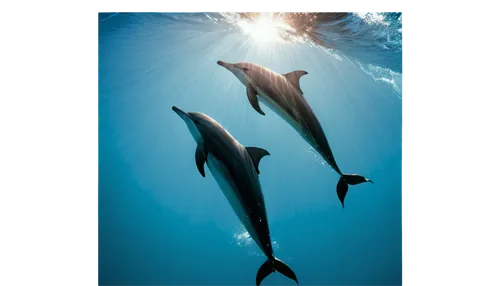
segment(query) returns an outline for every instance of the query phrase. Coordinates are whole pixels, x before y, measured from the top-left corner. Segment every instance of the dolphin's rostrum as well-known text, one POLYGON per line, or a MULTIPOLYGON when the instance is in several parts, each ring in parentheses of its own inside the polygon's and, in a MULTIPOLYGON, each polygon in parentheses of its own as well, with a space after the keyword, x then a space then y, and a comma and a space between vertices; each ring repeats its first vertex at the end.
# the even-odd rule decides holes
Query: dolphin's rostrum
POLYGON ((265 115, 259 104, 259 100, 290 124, 324 159, 337 173, 341 176, 337 185, 337 194, 344 208, 344 200, 348 190, 348 185, 356 185, 365 182, 373 182, 367 178, 356 174, 345 174, 341 172, 336 162, 326 137, 319 121, 304 97, 301 89, 299 83, 300 78, 308 73, 302 70, 293 71, 286 74, 280 74, 262 66, 256 64, 244 62, 234 64, 218 61, 217 63, 227 69, 235 75, 246 88, 247 96, 252 107, 260 114, 265 115))
POLYGON ((266 150, 255 147, 244 147, 222 126, 212 118, 202 113, 196 112, 185 112, 173 105, 172 109, 184 120, 197 144, 195 159, 197 167, 201 175, 205 177, 204 166, 206 162, 209 169, 240 220, 253 239, 266 256, 268 260, 259 268, 256 278, 256 285, 260 285, 261 281, 271 273, 277 271, 298 283, 297 277, 290 267, 275 257, 273 251, 264 200, 258 175, 259 171, 258 165, 262 157, 270 154, 266 150))

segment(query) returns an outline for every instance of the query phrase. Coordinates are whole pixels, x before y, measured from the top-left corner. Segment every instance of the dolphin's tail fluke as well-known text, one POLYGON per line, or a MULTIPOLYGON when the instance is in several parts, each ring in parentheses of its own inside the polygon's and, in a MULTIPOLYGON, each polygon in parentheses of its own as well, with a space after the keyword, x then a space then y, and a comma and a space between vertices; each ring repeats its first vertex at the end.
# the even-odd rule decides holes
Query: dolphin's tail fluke
POLYGON ((360 175, 354 174, 343 174, 339 180, 338 184, 337 185, 337 194, 342 204, 342 207, 344 207, 344 200, 348 190, 348 185, 355 185, 366 182, 369 182, 374 183, 371 180, 360 175))
POLYGON ((277 271, 289 278, 295 281, 298 286, 298 281, 296 276, 292 269, 284 263, 278 259, 274 257, 273 258, 268 260, 262 264, 257 273, 256 280, 256 285, 259 286, 263 279, 273 272, 277 271))

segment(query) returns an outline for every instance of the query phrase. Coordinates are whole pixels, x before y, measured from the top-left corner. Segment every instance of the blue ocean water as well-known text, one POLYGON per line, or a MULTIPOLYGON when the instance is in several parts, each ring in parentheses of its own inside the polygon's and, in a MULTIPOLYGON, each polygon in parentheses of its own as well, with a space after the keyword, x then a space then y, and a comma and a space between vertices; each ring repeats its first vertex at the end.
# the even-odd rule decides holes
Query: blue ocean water
MULTIPOLYGON (((256 272, 266 259, 239 221, 210 173, 204 179, 198 172, 194 159, 196 145, 184 123, 170 108, 175 105, 187 111, 203 112, 218 121, 243 145, 262 147, 272 155, 263 158, 259 167, 275 254, 295 271, 301 285, 400 285, 402 277, 401 180, 402 96, 402 17, 400 13, 349 13, 339 18, 314 22, 314 31, 298 32, 297 26, 278 29, 263 39, 250 27, 255 23, 237 14, 225 13, 168 14, 152 13, 100 13, 99 21, 99 285, 254 285, 256 272), (335 191, 339 177, 283 119, 263 106, 266 116, 259 115, 249 104, 244 87, 231 73, 216 64, 219 59, 228 62, 254 62, 281 73, 305 69, 309 74, 301 78, 300 84, 305 96, 321 123, 342 172, 363 174, 375 183, 350 186, 343 209, 335 191)), ((294 285, 292 281, 277 272, 264 279, 262 285, 294 285)))

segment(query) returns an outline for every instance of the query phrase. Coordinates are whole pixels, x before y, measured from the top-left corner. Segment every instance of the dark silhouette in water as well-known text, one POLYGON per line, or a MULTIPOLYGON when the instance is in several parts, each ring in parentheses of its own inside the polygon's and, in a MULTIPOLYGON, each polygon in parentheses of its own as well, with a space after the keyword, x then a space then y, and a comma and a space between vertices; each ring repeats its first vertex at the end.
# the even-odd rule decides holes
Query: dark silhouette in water
POLYGON ((196 165, 201 175, 205 177, 204 165, 206 162, 215 179, 240 220, 253 239, 266 256, 268 260, 262 264, 257 273, 256 280, 256 285, 260 285, 261 281, 271 273, 277 271, 298 283, 297 277, 291 268, 274 256, 270 235, 265 204, 258 175, 259 173, 258 165, 262 157, 270 154, 266 150, 255 147, 244 147, 227 131, 216 121, 203 113, 193 112, 185 112, 175 106, 171 107, 185 122, 198 145, 195 154, 196 165))
POLYGON ((253 108, 262 115, 266 115, 260 107, 259 101, 262 102, 286 121, 312 146, 337 173, 341 176, 337 185, 337 194, 344 208, 344 200, 348 190, 348 185, 356 185, 365 182, 373 182, 369 179, 357 174, 345 174, 341 172, 336 162, 320 123, 305 98, 299 84, 299 79, 304 75, 309 74, 305 71, 299 70, 282 75, 262 66, 251 63, 240 63, 232 64, 221 61, 216 62, 230 71, 246 86, 247 96, 253 108))

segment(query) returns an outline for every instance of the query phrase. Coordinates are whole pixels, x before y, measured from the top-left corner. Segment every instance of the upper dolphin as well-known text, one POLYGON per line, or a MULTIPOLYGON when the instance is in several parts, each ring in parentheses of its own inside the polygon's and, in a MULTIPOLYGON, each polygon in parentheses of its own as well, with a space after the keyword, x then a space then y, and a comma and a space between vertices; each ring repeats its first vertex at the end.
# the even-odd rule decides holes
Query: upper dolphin
POLYGON ((344 208, 344 200, 348 190, 348 185, 356 185, 365 182, 373 182, 369 179, 357 174, 346 174, 342 173, 335 160, 327 139, 320 123, 316 116, 307 102, 299 85, 299 79, 304 75, 308 74, 306 71, 298 70, 285 74, 279 74, 265 67, 256 64, 245 62, 231 64, 221 61, 216 62, 227 69, 235 75, 246 88, 246 93, 249 101, 253 108, 260 114, 265 115, 259 104, 259 100, 285 120, 320 154, 329 165, 341 176, 337 185, 337 194, 344 208))
POLYGON ((259 268, 256 278, 256 284, 260 285, 261 281, 272 272, 277 271, 298 283, 295 273, 284 263, 274 256, 270 235, 264 199, 258 175, 259 171, 258 166, 262 157, 269 154, 266 150, 255 147, 244 147, 222 126, 216 121, 205 114, 197 112, 185 112, 173 105, 172 109, 184 120, 197 144, 195 159, 197 167, 202 176, 205 177, 204 164, 207 163, 209 169, 235 212, 253 239, 266 256, 268 260, 259 268))

